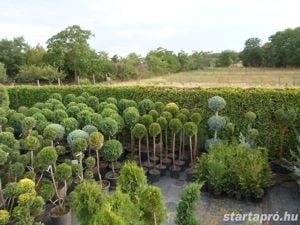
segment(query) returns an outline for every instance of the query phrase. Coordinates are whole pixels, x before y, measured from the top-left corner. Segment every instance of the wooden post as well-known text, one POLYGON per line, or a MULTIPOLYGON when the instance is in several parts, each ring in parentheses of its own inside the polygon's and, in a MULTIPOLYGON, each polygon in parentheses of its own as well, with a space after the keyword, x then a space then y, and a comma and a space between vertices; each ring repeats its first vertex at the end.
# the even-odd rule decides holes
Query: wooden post
POLYGON ((79 86, 80 84, 80 78, 81 77, 77 76, 77 82, 79 86))
POLYGON ((58 78, 58 85, 61 86, 60 78, 58 78))
POLYGON ((93 73, 93 84, 95 85, 96 84, 95 75, 93 73))
POLYGON ((40 83, 38 79, 37 82, 37 86, 40 86, 40 83))

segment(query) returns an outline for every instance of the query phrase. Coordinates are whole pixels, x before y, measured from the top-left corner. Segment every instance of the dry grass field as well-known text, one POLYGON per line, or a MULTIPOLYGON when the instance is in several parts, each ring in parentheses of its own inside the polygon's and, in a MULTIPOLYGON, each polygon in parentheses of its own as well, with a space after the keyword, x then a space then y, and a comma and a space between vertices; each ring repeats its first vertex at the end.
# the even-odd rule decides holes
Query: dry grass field
POLYGON ((148 78, 119 82, 110 81, 110 85, 119 86, 139 85, 144 86, 153 86, 190 87, 241 87, 245 88, 254 87, 274 87, 278 88, 293 87, 300 87, 300 69, 280 69, 258 68, 260 69, 252 68, 216 68, 214 69, 207 69, 196 71, 169 74, 148 78))

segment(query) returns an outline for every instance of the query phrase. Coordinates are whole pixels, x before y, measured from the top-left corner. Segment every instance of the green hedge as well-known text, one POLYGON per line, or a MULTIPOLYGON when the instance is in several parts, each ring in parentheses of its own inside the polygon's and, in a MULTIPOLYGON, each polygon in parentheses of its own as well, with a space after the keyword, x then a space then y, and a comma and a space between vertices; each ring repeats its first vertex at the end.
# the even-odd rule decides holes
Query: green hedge
MULTIPOLYGON (((70 93, 79 94, 83 92, 87 92, 98 97, 100 100, 104 100, 108 97, 112 96, 118 99, 124 98, 133 99, 138 101, 148 97, 154 101, 161 101, 165 103, 170 102, 175 102, 181 106, 191 108, 198 107, 202 109, 204 119, 203 123, 204 131, 204 135, 207 135, 207 118, 212 114, 207 107, 207 99, 215 95, 222 96, 227 102, 226 108, 219 114, 230 117, 228 118, 237 125, 236 135, 237 137, 244 124, 244 113, 250 110, 257 114, 257 122, 255 126, 260 131, 259 144, 268 147, 272 153, 277 150, 279 143, 279 130, 274 118, 274 111, 284 105, 288 107, 300 107, 300 89, 254 89, 226 88, 214 88, 204 89, 198 88, 188 89, 176 88, 154 87, 138 87, 134 86, 128 87, 88 86, 66 86, 62 87, 52 86, 40 87, 22 86, 16 87, 7 87, 10 98, 10 107, 16 109, 21 105, 30 106, 37 102, 42 102, 46 101, 50 94, 57 92, 63 95, 70 93)), ((287 151, 295 146, 296 142, 294 131, 290 130, 286 139, 285 147, 287 151)), ((296 124, 296 129, 300 128, 299 116, 296 124)))

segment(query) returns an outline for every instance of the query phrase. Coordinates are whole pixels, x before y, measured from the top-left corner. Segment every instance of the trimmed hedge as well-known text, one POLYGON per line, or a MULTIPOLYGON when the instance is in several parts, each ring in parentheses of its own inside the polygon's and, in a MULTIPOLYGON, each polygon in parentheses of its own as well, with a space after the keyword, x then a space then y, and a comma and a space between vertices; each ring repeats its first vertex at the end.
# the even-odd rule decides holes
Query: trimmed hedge
MULTIPOLYGON (((124 87, 90 86, 66 86, 62 87, 54 86, 35 87, 29 86, 18 86, 16 87, 7 87, 10 99, 10 107, 16 109, 21 105, 30 106, 37 102, 45 102, 52 93, 59 93, 63 95, 71 93, 77 95, 86 92, 98 97, 100 101, 104 101, 107 97, 114 97, 119 100, 123 98, 132 99, 138 101, 148 98, 154 101, 160 101, 165 103, 174 102, 182 107, 186 107, 191 109, 196 107, 200 108, 203 113, 202 127, 205 127, 202 131, 202 138, 209 136, 207 126, 207 120, 212 113, 208 108, 208 99, 216 95, 221 96, 226 100, 227 104, 226 108, 221 111, 222 115, 229 117, 231 121, 235 124, 237 128, 235 132, 237 138, 239 133, 245 125, 244 114, 248 111, 254 111, 257 115, 257 119, 254 127, 258 129, 260 133, 258 141, 259 145, 268 147, 272 155, 278 149, 279 143, 279 131, 274 115, 274 111, 280 108, 284 105, 287 107, 300 107, 300 89, 260 89, 254 88, 250 89, 232 88, 210 88, 206 89, 196 88, 189 89, 177 88, 155 87, 140 87, 136 86, 124 87)), ((285 148, 287 151, 295 146, 296 142, 294 131, 290 130, 286 138, 285 148)), ((300 121, 299 116, 295 124, 298 130, 300 127, 300 121)))

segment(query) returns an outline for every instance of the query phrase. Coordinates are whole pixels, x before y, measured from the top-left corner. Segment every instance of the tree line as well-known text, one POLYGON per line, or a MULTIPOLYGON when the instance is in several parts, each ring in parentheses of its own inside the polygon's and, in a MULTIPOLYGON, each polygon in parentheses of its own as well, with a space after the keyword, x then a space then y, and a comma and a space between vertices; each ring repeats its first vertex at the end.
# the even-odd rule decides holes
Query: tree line
POLYGON ((23 37, 16 37, 11 40, 5 39, 0 39, 0 82, 14 81, 21 82, 46 81, 51 83, 58 79, 75 80, 76 82, 83 78, 93 79, 95 81, 102 81, 108 75, 116 79, 132 79, 143 76, 172 73, 202 69, 208 67, 227 67, 235 64, 247 67, 300 67, 300 27, 277 32, 269 37, 269 41, 265 44, 258 38, 249 38, 245 43, 244 49, 240 52, 226 50, 219 53, 200 51, 194 51, 190 53, 182 51, 176 54, 172 51, 161 47, 151 51, 144 57, 135 53, 131 53, 124 57, 117 55, 110 57, 107 52, 93 50, 87 41, 93 36, 91 31, 82 29, 79 25, 73 25, 54 35, 46 43, 46 48, 40 45, 33 47, 29 46, 23 37))

